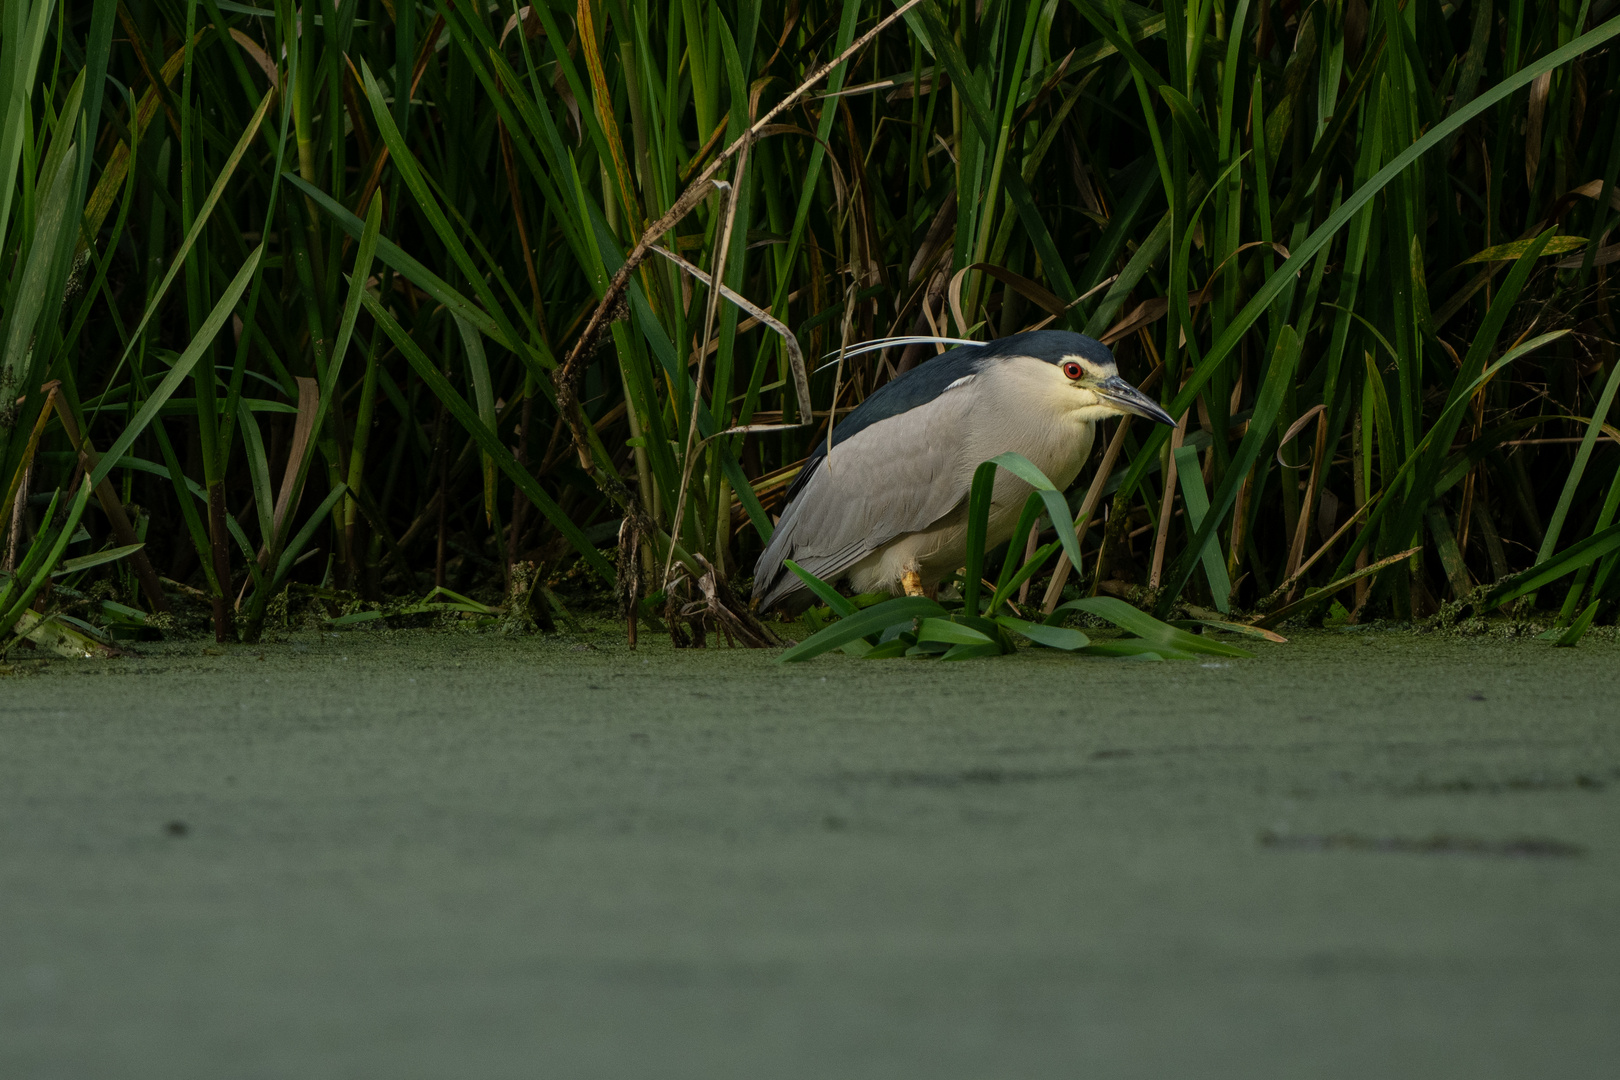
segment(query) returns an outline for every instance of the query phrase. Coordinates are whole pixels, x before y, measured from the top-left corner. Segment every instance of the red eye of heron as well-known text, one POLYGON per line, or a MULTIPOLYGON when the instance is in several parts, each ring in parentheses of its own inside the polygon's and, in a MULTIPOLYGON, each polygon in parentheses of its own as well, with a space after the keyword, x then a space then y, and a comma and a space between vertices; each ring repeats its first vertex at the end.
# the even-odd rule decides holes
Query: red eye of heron
POLYGON ((1062 370, 1065 376, 1072 380, 1078 380, 1084 374, 1084 369, 1080 363, 1074 361, 1070 361, 1063 364, 1062 370))

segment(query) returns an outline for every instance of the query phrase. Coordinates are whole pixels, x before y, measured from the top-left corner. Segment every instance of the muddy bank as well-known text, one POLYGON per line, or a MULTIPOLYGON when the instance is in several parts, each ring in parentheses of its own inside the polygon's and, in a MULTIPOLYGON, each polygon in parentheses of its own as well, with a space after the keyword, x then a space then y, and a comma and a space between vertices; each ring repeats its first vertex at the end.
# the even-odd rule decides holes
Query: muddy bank
POLYGON ((23 1077, 1051 1077, 1510 1077, 1601 1073, 1620 1057, 1620 649, 1364 631, 1259 647, 1257 660, 1150 664, 1037 654, 952 665, 829 658, 785 668, 765 654, 712 650, 676 656, 655 641, 632 655, 608 632, 574 640, 418 633, 309 634, 263 648, 163 646, 120 661, 26 664, 0 687, 0 1074, 23 1077))

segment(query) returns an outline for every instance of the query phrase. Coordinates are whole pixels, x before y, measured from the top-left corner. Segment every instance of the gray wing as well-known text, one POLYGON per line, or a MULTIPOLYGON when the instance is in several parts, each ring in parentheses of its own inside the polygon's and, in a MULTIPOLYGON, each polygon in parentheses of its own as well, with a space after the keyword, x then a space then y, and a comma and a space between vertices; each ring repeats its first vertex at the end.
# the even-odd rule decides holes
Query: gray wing
POLYGON ((850 567, 898 536, 925 529, 950 513, 967 497, 973 471, 962 462, 971 396, 951 390, 924 404, 869 426, 837 444, 787 508, 756 567, 754 591, 762 612, 804 587, 782 564, 788 558, 823 580, 833 581, 850 567))

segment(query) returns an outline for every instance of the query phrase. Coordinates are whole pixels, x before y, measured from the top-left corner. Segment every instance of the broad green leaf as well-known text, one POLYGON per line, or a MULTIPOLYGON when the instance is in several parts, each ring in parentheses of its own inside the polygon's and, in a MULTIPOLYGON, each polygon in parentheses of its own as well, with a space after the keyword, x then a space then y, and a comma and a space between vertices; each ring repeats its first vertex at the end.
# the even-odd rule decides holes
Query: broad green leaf
POLYGON ((1082 648, 1090 643, 1090 639, 1082 632, 1076 629, 1035 623, 1009 616, 999 616, 995 619, 1000 625, 1041 645, 1052 648, 1070 651, 1082 648))
POLYGON ((954 644, 993 644, 992 639, 975 629, 952 621, 946 618, 933 617, 922 619, 918 624, 916 635, 919 642, 933 641, 954 644))
POLYGON ((1009 471, 1033 487, 1044 503, 1062 546, 1074 565, 1080 566, 1084 564, 1067 503, 1062 494, 1040 469, 1022 455, 1008 452, 991 459, 990 463, 1009 471))
POLYGON ((1234 646, 1176 629, 1116 597, 1096 596, 1071 601, 1059 606, 1056 610, 1077 610, 1098 616, 1137 636, 1162 653, 1167 649, 1176 652, 1250 658, 1253 654, 1234 646))
POLYGON ((905 656, 909 649, 916 644, 916 639, 909 635, 901 635, 871 647, 859 658, 871 660, 899 658, 905 656))
POLYGON ((955 644, 940 657, 941 661, 959 661, 1001 655, 1000 645, 993 643, 977 644, 965 643, 955 644))
POLYGON ((809 659, 871 633, 877 633, 897 623, 907 622, 913 619, 945 616, 947 612, 938 602, 922 597, 898 597, 843 619, 784 652, 779 658, 779 662, 791 662, 809 659))

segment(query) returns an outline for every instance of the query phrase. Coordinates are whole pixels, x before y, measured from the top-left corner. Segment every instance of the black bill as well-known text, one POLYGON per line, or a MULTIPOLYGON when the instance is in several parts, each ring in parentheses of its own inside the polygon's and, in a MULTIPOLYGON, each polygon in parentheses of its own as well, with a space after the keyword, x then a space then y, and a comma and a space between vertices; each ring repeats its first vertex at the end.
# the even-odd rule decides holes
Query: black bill
POLYGON ((1156 402, 1115 374, 1102 380, 1091 387, 1099 396, 1126 412, 1172 427, 1176 426, 1176 421, 1156 402))

